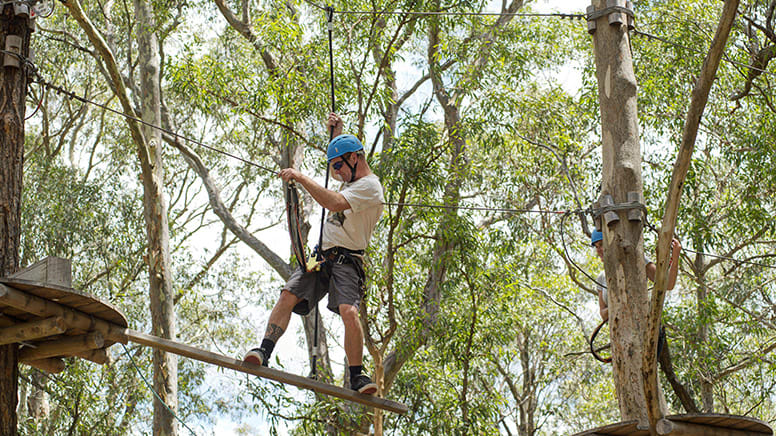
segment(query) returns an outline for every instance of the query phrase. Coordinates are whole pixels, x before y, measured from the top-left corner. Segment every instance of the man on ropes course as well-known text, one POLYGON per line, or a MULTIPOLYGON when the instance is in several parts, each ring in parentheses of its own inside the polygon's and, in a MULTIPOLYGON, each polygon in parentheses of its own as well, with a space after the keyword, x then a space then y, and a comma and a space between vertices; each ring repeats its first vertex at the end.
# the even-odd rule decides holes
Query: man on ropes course
MULTIPOLYGON (((681 243, 674 237, 671 243, 671 258, 669 262, 669 266, 667 290, 673 290, 677 279, 679 261, 678 260, 681 249, 681 243)), ((598 293, 599 311, 601 317, 603 321, 607 321, 609 317, 608 310, 608 298, 605 272, 601 272, 596 279, 596 284, 598 293)), ((602 242, 603 236, 602 232, 598 230, 593 230, 591 237, 591 246, 594 247, 599 258, 603 261, 603 246, 602 242)), ((656 275, 656 265, 645 256, 645 274, 650 281, 654 282, 656 275)))
MULTIPOLYGON (((595 330, 590 340, 591 350, 596 358, 601 361, 607 363, 611 362, 611 358, 603 358, 598 356, 593 346, 593 341, 599 330, 609 320, 608 305, 608 296, 605 272, 601 272, 596 279, 596 285, 598 293, 599 311, 602 321, 595 330)), ((679 255, 681 251, 681 243, 674 237, 671 243, 671 257, 669 261, 669 266, 667 290, 672 290, 675 285, 678 273, 679 255)), ((598 256, 603 262, 603 236, 602 232, 595 229, 591 235, 591 244, 596 250, 598 256)), ((656 275, 656 265, 645 256, 645 274, 650 281, 654 282, 656 275)), ((660 326, 657 350, 657 357, 659 358, 666 344, 665 330, 662 325, 660 326)))
POLYGON ((362 361, 364 341, 363 332, 359 319, 359 304, 365 293, 365 275, 363 267, 363 256, 375 227, 383 212, 384 195, 382 185, 367 163, 362 143, 354 135, 342 135, 343 121, 334 113, 330 113, 326 123, 328 128, 334 131, 327 152, 329 168, 335 179, 343 182, 339 191, 329 190, 293 168, 282 169, 278 175, 286 182, 293 180, 302 185, 317 203, 329 211, 322 233, 321 258, 323 262, 317 270, 306 272, 300 267, 296 269, 282 290, 279 298, 270 315, 265 335, 260 347, 249 350, 243 361, 266 366, 277 342, 288 326, 292 312, 306 316, 328 292, 327 308, 341 316, 344 324, 344 347, 349 367, 351 389, 364 394, 374 394, 378 387, 363 371, 362 361))

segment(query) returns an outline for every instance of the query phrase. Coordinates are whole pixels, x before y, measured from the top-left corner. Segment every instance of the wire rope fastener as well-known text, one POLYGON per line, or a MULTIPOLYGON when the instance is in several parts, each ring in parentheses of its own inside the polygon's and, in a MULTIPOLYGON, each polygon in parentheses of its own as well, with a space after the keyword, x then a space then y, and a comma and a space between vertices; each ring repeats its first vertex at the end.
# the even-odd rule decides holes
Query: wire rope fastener
POLYGON ((586 12, 588 27, 588 33, 593 34, 596 30, 596 20, 601 17, 608 16, 608 21, 610 25, 618 25, 627 24, 629 30, 634 30, 635 26, 633 7, 632 1, 628 0, 606 0, 606 7, 597 11, 594 4, 587 7, 586 12))
POLYGON ((646 215, 646 209, 642 203, 642 196, 640 192, 631 191, 627 193, 627 199, 629 203, 633 204, 637 204, 643 206, 640 208, 635 207, 629 210, 628 211, 628 220, 634 222, 642 222, 642 215, 646 215))
POLYGON ((327 27, 329 32, 333 32, 333 25, 334 7, 332 6, 327 5, 324 9, 325 9, 327 18, 327 27))
POLYGON ((22 2, 14 2, 13 5, 14 15, 19 17, 26 18, 30 18, 30 5, 22 2))
POLYGON ((2 51, 4 55, 3 66, 16 68, 20 67, 21 61, 25 59, 21 55, 23 41, 22 37, 17 35, 6 35, 5 50, 2 51))
POLYGON ((627 192, 628 203, 615 203, 611 195, 605 194, 601 195, 599 199, 593 206, 591 210, 594 222, 596 222, 596 228, 602 228, 602 224, 609 226, 619 221, 619 216, 615 211, 622 210, 628 210, 628 220, 642 222, 642 214, 646 214, 646 207, 641 201, 641 194, 637 192, 627 192), (603 217, 603 223, 599 222, 603 217))

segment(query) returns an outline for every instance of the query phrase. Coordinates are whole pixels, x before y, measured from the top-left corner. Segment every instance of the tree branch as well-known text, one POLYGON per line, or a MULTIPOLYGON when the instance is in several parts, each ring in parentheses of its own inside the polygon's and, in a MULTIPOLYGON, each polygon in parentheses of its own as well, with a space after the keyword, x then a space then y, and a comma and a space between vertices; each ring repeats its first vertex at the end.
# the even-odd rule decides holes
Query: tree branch
POLYGON ((179 141, 176 137, 164 133, 163 139, 168 143, 180 151, 186 161, 200 177, 207 191, 210 204, 214 212, 229 229, 233 233, 264 259, 286 281, 292 273, 292 267, 266 245, 255 237, 251 232, 236 221, 231 213, 221 199, 219 190, 210 176, 208 170, 197 154, 179 141))
POLYGON ((660 419, 663 418, 659 404, 658 381, 655 358, 656 354, 660 321, 662 315, 668 277, 668 266, 670 246, 676 226, 678 210, 685 179, 689 168, 699 126, 717 70, 737 12, 739 0, 727 0, 724 5, 716 33, 702 67, 700 75, 692 92, 692 96, 684 127, 682 140, 674 167, 657 245, 657 269, 655 285, 652 295, 643 345, 642 373, 650 427, 652 432, 660 419))

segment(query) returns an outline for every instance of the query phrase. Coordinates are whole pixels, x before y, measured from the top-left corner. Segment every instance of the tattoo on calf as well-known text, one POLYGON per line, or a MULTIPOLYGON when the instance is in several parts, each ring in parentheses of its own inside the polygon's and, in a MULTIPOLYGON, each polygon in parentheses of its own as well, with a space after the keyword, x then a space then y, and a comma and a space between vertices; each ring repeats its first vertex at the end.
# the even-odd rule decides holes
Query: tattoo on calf
POLYGON ((269 339, 275 342, 281 337, 285 330, 279 326, 275 324, 269 324, 265 334, 265 338, 269 339))

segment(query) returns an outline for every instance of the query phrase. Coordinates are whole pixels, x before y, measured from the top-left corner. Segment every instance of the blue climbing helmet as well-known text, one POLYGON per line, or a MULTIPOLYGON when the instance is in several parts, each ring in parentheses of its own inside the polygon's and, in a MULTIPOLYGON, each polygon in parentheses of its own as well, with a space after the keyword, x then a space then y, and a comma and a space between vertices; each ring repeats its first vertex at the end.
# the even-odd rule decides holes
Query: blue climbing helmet
POLYGON ((364 148, 360 141, 354 135, 344 134, 333 139, 328 146, 327 153, 327 159, 330 163, 334 159, 343 155, 349 152, 353 152, 361 150, 364 148))
POLYGON ((592 232, 591 237, 591 246, 594 246, 596 242, 601 241, 602 241, 603 237, 603 236, 602 232, 596 229, 592 232))

